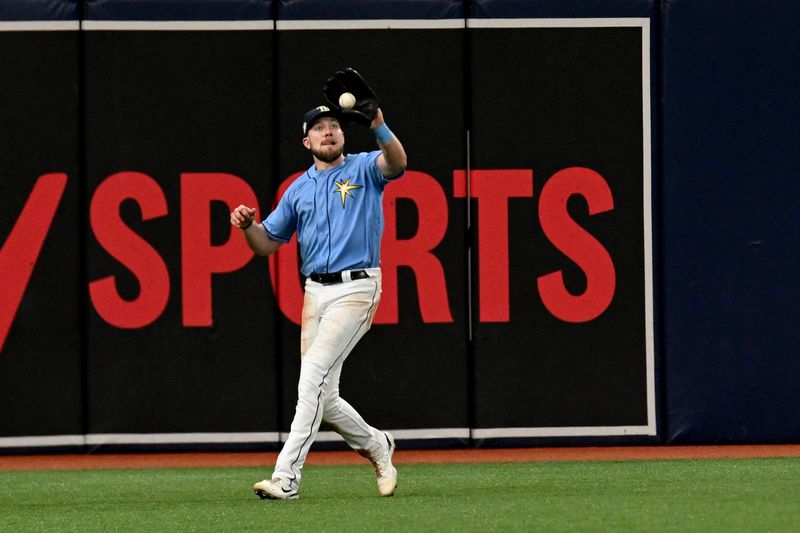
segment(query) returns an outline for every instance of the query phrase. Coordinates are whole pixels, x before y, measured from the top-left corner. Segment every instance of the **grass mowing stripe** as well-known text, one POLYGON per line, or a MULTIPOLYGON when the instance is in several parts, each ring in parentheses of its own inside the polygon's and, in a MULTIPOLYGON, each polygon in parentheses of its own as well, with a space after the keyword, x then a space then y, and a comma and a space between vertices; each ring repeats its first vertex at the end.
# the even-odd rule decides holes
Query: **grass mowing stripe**
POLYGON ((0 530, 5 531, 369 531, 531 531, 725 530, 793 531, 800 520, 800 458, 764 459, 598 462, 401 465, 397 496, 393 498, 379 498, 370 466, 307 466, 300 501, 261 501, 252 494, 250 486, 269 472, 254 468, 0 472, 0 530))

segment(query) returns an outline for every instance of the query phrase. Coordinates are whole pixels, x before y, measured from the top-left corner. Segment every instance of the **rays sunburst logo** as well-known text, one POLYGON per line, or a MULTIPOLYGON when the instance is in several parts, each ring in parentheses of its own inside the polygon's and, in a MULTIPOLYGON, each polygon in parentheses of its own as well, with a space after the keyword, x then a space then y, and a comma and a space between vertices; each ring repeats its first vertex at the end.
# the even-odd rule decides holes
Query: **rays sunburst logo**
POLYGON ((346 197, 354 197, 351 191, 362 188, 362 186, 350 184, 350 178, 343 182, 338 181, 334 181, 334 185, 336 186, 336 190, 332 191, 333 194, 340 194, 341 199, 342 207, 345 208, 346 197))

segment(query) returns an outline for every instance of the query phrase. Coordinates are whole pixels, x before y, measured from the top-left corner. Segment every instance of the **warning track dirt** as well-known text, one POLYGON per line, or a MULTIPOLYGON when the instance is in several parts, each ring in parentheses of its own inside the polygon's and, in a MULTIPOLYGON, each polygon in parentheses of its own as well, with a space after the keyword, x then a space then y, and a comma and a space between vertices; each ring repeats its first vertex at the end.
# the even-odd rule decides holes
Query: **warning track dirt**
MULTIPOLYGON (((398 450, 393 457, 394 464, 565 461, 605 461, 784 457, 800 457, 800 444, 784 445, 673 446, 587 447, 488 449, 416 450, 398 450)), ((91 454, 37 455, 20 455, 0 456, 0 471, 27 470, 118 469, 147 468, 258 467, 272 468, 277 456, 277 452, 245 452, 211 453, 190 453, 91 454)), ((333 465, 362 464, 364 459, 352 451, 310 452, 306 465, 333 465)))

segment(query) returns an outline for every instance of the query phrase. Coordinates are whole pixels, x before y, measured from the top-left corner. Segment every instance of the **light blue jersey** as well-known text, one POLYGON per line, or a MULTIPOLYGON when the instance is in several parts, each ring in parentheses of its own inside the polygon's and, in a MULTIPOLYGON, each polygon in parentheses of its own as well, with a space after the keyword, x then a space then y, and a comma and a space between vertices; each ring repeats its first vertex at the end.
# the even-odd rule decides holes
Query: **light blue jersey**
POLYGON ((383 189, 389 181, 381 173, 377 165, 377 159, 381 151, 347 155, 342 163, 331 169, 320 171, 313 165, 289 186, 276 208, 262 223, 272 240, 287 243, 296 230, 302 263, 301 272, 306 276, 315 273, 327 273, 353 269, 378 267, 380 262, 380 243, 384 225, 382 205, 383 189))

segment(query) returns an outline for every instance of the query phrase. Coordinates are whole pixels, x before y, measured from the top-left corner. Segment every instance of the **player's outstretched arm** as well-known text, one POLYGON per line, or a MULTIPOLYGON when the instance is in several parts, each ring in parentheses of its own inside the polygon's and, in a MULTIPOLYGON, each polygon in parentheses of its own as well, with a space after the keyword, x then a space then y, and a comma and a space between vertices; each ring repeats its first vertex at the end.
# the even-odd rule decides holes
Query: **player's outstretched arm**
POLYGON ((335 73, 332 77, 328 79, 323 89, 323 93, 333 108, 339 110, 344 121, 356 123, 369 128, 375 136, 382 153, 378 158, 378 166, 382 174, 388 178, 397 177, 407 166, 406 153, 401 143, 385 123, 377 94, 354 68, 346 68, 335 73))
POLYGON ((395 177, 407 168, 407 157, 403 145, 393 132, 389 130, 385 123, 382 112, 379 108, 371 124, 370 129, 375 135, 377 141, 382 153, 378 158, 377 164, 381 172, 385 177, 390 178, 395 177))
POLYGON ((237 227, 242 230, 248 245, 257 255, 265 256, 275 252, 283 243, 270 239, 266 231, 261 224, 255 223, 256 210, 243 205, 238 205, 231 214, 230 219, 232 225, 237 227))

